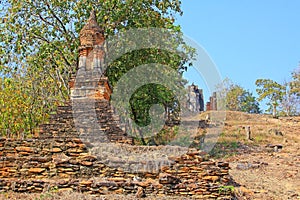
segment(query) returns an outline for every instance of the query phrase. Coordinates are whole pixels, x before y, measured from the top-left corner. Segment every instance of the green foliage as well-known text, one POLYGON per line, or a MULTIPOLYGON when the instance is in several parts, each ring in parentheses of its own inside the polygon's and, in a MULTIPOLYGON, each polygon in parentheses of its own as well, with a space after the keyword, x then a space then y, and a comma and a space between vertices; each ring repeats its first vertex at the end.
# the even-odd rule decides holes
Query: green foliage
POLYGON ((259 107, 259 103, 258 102, 251 92, 245 90, 240 98, 240 109, 242 112, 255 113, 259 113, 261 112, 259 107))
POLYGON ((280 84, 275 81, 268 79, 258 79, 255 83, 258 88, 256 90, 259 96, 258 100, 260 100, 260 101, 266 98, 269 100, 268 104, 271 110, 272 108, 273 110, 273 117, 277 117, 277 107, 282 100, 283 98, 284 90, 285 90, 284 86, 280 84))
POLYGON ((278 111, 279 116, 288 116, 295 115, 299 114, 300 109, 299 105, 300 101, 300 96, 297 92, 296 87, 295 88, 293 84, 295 82, 291 81, 293 82, 286 82, 283 84, 284 88, 282 100, 280 102, 279 109, 280 107, 279 113, 278 111))
POLYGON ((285 87, 275 81, 268 79, 257 79, 255 85, 256 83, 257 87, 261 87, 256 90, 259 95, 260 95, 258 100, 263 100, 261 99, 268 98, 270 101, 275 102, 281 100, 282 98, 284 88, 285 87))
POLYGON ((299 91, 299 72, 296 71, 292 73, 292 75, 293 80, 291 82, 287 82, 283 84, 280 84, 272 80, 268 79, 259 79, 256 81, 256 85, 260 88, 257 89, 257 93, 259 94, 259 100, 265 99, 269 100, 267 104, 268 106, 269 104, 269 109, 266 111, 270 111, 273 110, 273 117, 277 117, 279 115, 295 115, 300 112, 299 111, 299 102, 300 98, 299 91))
POLYGON ((219 189, 219 193, 231 194, 234 193, 235 187, 231 185, 227 185, 229 186, 221 186, 219 189))
POLYGON ((292 81, 290 83, 291 93, 292 93, 298 96, 299 98, 300 96, 300 65, 297 69, 296 68, 292 74, 292 81))
MULTIPOLYGON (((48 117, 48 113, 52 108, 50 107, 55 105, 55 102, 49 103, 51 99, 42 98, 43 94, 43 87, 48 83, 36 81, 40 77, 24 77, 14 76, 10 78, 0 78, 0 111, 1 109, 0 118, 0 132, 5 135, 9 137, 24 137, 29 134, 33 135, 34 128, 41 122, 45 121, 48 117)), ((51 96, 47 97, 51 98, 51 96)))
POLYGON ((209 153, 209 155, 215 158, 220 158, 229 157, 234 155, 238 153, 238 148, 240 148, 241 144, 239 142, 235 141, 221 141, 223 142, 218 142, 214 147, 209 153))
POLYGON ((241 109, 241 103, 242 97, 244 93, 244 89, 238 85, 232 84, 229 89, 226 96, 226 108, 229 110, 236 111, 240 111, 241 109))
MULTIPOLYGON (((174 126, 172 127, 168 126, 164 126, 159 132, 155 134, 151 133, 138 137, 134 137, 134 143, 137 145, 147 145, 152 146, 163 145, 167 145, 172 141, 173 146, 174 139, 178 134, 179 129, 178 126, 174 126)), ((180 146, 182 146, 190 144, 188 143, 189 141, 184 140, 184 144, 182 139, 186 139, 181 137, 180 138, 180 143, 179 141, 174 144, 180 146)))
POLYGON ((179 113, 180 108, 176 107, 176 103, 175 105, 174 102, 178 102, 175 98, 173 93, 164 86, 155 84, 147 84, 147 85, 140 87, 132 96, 130 102, 133 116, 132 117, 137 124, 141 126, 146 126, 150 124, 151 123, 151 119, 149 113, 150 109, 153 104, 161 104, 166 109, 168 108, 174 110, 179 110, 175 113, 179 113))
MULTIPOLYGON (((160 132, 151 138, 152 142, 157 145, 166 145, 173 141, 176 136, 177 136, 179 131, 179 127, 177 126, 170 127, 166 126, 160 131, 160 132)), ((182 143, 181 145, 183 145, 182 143)), ((179 145, 180 147, 180 144, 179 145)))
MULTIPOLYGON (((76 0, 64 1, 55 0, 45 1, 6 0, 1 2, 0 11, 2 20, 0 22, 0 74, 4 82, 9 77, 10 83, 2 84, 1 93, 1 121, 0 127, 2 134, 24 133, 33 132, 34 127, 45 120, 56 104, 67 99, 69 94, 68 85, 69 76, 77 69, 78 58, 79 32, 85 23, 92 9, 96 9, 98 22, 104 29, 106 38, 115 35, 123 30, 127 30, 131 28, 152 27, 165 28, 173 32, 178 33, 174 43, 175 47, 181 46, 192 55, 194 51, 182 42, 180 31, 180 26, 175 24, 175 16, 182 13, 180 0, 130 0, 126 1, 104 0, 95 1, 91 0, 75 1, 76 0)), ((129 70, 141 64, 156 62, 156 63, 167 64, 174 69, 179 71, 184 69, 190 58, 182 58, 176 55, 154 49, 148 49, 137 52, 132 52, 123 56, 118 60, 112 63, 107 74, 113 86, 120 77, 129 70)), ((168 91, 154 90, 154 95, 164 98, 168 91)), ((132 106, 135 110, 139 105, 138 101, 132 106)))
POLYGON ((245 90, 245 89, 238 85, 233 83, 230 79, 226 78, 225 78, 222 83, 216 86, 217 88, 218 99, 225 99, 225 108, 228 110, 235 111, 239 111, 251 113, 260 113, 259 104, 256 99, 251 92, 245 90))
POLYGON ((282 85, 285 87, 284 92, 283 98, 281 104, 282 109, 282 114, 290 116, 291 115, 299 115, 300 113, 300 66, 294 70, 291 74, 291 78, 292 78, 290 82, 286 82, 282 85))
MULTIPOLYGON (((145 126, 150 124, 151 119, 149 115, 149 110, 153 104, 161 104, 164 108, 168 115, 168 121, 176 120, 178 118, 178 114, 180 110, 177 97, 173 93, 167 85, 161 85, 149 83, 149 84, 143 86, 135 91, 130 100, 131 110, 131 118, 134 119, 135 123, 140 126, 145 126), (170 112, 174 114, 172 117, 170 112)), ((112 85, 115 86, 120 78, 124 78, 123 76, 130 70, 138 66, 148 64, 150 65, 154 63, 164 64, 168 66, 168 69, 165 70, 163 74, 158 74, 158 75, 167 77, 170 73, 169 69, 172 69, 176 71, 180 71, 184 67, 184 63, 182 63, 182 58, 175 54, 161 50, 151 49, 142 49, 144 50, 134 51, 124 55, 120 58, 113 62, 108 68, 106 72, 112 85)), ((135 74, 134 76, 126 77, 128 82, 137 82, 135 78, 150 76, 147 74, 141 74, 144 73, 140 71, 139 74, 135 74)), ((183 88, 184 82, 183 77, 178 76, 176 81, 176 85, 183 88)), ((117 88, 124 93, 128 93, 127 85, 121 86, 123 88, 117 88)), ((171 76, 175 78, 173 74, 171 72, 171 76)), ((164 80, 165 84, 169 81, 164 80)), ((151 69, 147 72, 151 73, 151 69)), ((178 88, 177 91, 181 91, 178 88)))

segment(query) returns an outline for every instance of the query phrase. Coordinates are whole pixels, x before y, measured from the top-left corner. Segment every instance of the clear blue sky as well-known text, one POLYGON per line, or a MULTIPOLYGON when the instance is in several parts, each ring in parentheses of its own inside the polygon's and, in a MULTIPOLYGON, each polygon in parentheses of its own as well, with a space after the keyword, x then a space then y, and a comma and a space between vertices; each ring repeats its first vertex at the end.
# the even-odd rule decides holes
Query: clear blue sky
MULTIPOLYGON (((269 78, 281 83, 285 80, 289 80, 291 72, 299 65, 300 57, 300 0, 247 0, 243 1, 239 0, 182 0, 182 8, 184 15, 177 18, 177 23, 181 25, 184 34, 194 40, 206 50, 218 68, 222 78, 228 77, 234 82, 251 91, 256 96, 255 80, 261 78, 269 78)), ((197 83, 200 77, 188 72, 184 75, 192 82, 197 83)), ((208 98, 206 93, 206 99, 208 98)))

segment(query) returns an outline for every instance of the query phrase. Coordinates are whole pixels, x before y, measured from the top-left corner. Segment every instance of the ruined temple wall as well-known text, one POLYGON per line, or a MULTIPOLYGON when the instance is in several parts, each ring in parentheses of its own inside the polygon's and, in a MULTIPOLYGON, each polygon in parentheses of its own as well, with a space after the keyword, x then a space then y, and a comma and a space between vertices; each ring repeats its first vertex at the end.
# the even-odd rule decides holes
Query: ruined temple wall
POLYGON ((206 107, 206 111, 214 110, 218 110, 217 101, 217 95, 215 91, 213 94, 209 99, 210 99, 208 103, 207 101, 206 107))
POLYGON ((93 135, 93 133, 102 133, 108 138, 108 142, 115 142, 122 143, 133 144, 133 140, 131 137, 127 136, 125 132, 120 128, 120 124, 117 115, 116 117, 108 100, 102 99, 79 99, 74 102, 68 102, 63 106, 58 106, 56 114, 51 115, 48 123, 39 126, 38 134, 40 138, 45 138, 60 137, 64 138, 73 137, 78 137, 80 134, 93 135), (95 123, 99 124, 93 128, 91 128, 95 123))
POLYGON ((187 92, 187 99, 185 107, 190 111, 195 112, 199 112, 204 111, 204 101, 203 90, 197 88, 199 87, 193 84, 187 87, 188 94, 187 92))
MULTIPOLYGON (((98 26, 95 13, 91 13, 88 22, 80 32, 79 62, 79 68, 76 76, 71 76, 70 87, 72 103, 68 102, 63 106, 58 107, 56 114, 52 115, 48 123, 40 126, 36 138, 19 140, 0 138, 0 192, 12 191, 19 192, 40 192, 55 188, 59 191, 73 191, 86 192, 90 194, 125 194, 136 193, 139 188, 146 194, 151 194, 193 196, 201 198, 224 199, 229 199, 231 195, 221 192, 221 188, 227 184, 230 180, 228 163, 218 162, 207 159, 203 152, 195 150, 176 157, 168 158, 173 163, 169 165, 161 165, 157 171, 129 170, 119 167, 112 167, 111 162, 115 162, 122 166, 123 162, 122 158, 111 155, 106 160, 102 160, 88 151, 89 142, 82 142, 82 137, 98 137, 98 133, 102 134, 107 145, 123 145, 135 152, 136 147, 132 145, 134 140, 121 130, 119 121, 114 115, 109 102, 111 91, 107 77, 102 76, 103 70, 104 49, 100 48, 104 41, 103 30, 98 26)), ((133 161, 127 163, 132 170, 137 163, 133 161)), ((149 147, 155 149, 160 147, 149 147)))
POLYGON ((89 154, 85 145, 77 138, 67 138, 37 139, 17 140, 0 138, 0 192, 8 191, 25 192, 40 192, 55 187, 59 190, 67 190, 83 192, 87 192, 93 194, 126 194, 135 193, 140 186, 146 194, 182 195, 187 196, 194 195, 205 198, 218 198, 231 196, 227 194, 220 193, 220 188, 225 185, 230 181, 228 163, 214 161, 206 159, 203 153, 198 151, 189 152, 181 156, 170 158, 174 163, 170 165, 160 166, 160 170, 155 172, 137 171, 127 171, 120 168, 113 168, 100 161, 94 156, 89 154))

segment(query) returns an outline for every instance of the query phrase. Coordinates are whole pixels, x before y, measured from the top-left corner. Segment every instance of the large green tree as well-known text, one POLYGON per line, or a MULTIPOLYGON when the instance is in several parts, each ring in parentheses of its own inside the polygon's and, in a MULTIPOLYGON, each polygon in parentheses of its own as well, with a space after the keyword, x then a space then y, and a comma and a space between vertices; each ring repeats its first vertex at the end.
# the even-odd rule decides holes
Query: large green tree
MULTIPOLYGON (((17 87, 26 88, 29 104, 36 106, 41 104, 43 105, 38 113, 49 113, 55 103, 68 99, 68 81, 70 76, 76 70, 78 59, 79 32, 85 23, 92 9, 96 10, 98 22, 104 29, 106 39, 126 30, 133 28, 153 27, 162 28, 178 33, 174 40, 177 47, 182 46, 192 57, 193 50, 184 44, 182 40, 180 26, 175 24, 175 16, 183 14, 182 13, 180 0, 128 0, 124 1, 114 0, 84 0, 80 1, 72 0, 65 1, 53 0, 47 1, 23 0, 19 1, 13 0, 5 0, 0 2, 0 11, 1 19, 0 26, 1 30, 0 35, 0 73, 2 77, 10 77, 12 82, 23 82, 17 87)), ((147 49, 136 52, 127 53, 111 64, 106 72, 113 86, 117 82, 120 77, 129 70, 141 64, 157 62, 163 64, 167 64, 174 69, 180 71, 184 69, 191 57, 181 57, 176 54, 155 49, 147 49)), ((35 117, 39 114, 34 113, 31 113, 23 117, 25 118, 33 114, 33 126, 43 121, 44 117, 35 117)), ((160 87, 152 86, 153 92, 157 96, 164 96, 170 92, 161 91, 160 87)), ((11 106, 12 111, 4 108, 2 111, 7 113, 14 112, 17 114, 23 112, 16 107, 11 106)), ((2 85, 3 92, 14 92, 6 85, 2 85)), ((8 126, 3 125, 0 130, 6 130, 8 126)), ((164 105, 170 105, 169 102, 164 105)))

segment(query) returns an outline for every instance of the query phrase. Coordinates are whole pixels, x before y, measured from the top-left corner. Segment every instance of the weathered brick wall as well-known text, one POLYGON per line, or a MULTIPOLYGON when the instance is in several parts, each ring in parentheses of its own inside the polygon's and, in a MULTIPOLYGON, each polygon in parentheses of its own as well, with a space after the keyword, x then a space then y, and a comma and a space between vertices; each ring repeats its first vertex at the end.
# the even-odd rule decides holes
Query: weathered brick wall
POLYGON ((195 151, 176 157, 171 158, 175 163, 169 166, 162 166, 159 172, 135 172, 125 171, 121 168, 112 168, 101 162, 94 156, 89 154, 87 149, 80 139, 71 137, 65 138, 59 138, 41 138, 21 140, 6 139, 4 138, 0 139, 0 192, 11 190, 19 192, 39 192, 44 191, 50 188, 56 188, 59 190, 69 190, 85 192, 93 194, 125 194, 136 193, 139 187, 142 188, 145 194, 183 195, 186 196, 192 195, 205 198, 224 198, 229 196, 219 192, 221 187, 227 184, 230 180, 228 172, 228 163, 218 162, 205 159, 202 152, 195 151))
POLYGON ((214 110, 218 110, 217 103, 217 94, 215 91, 212 96, 209 98, 210 100, 211 101, 207 102, 206 107, 206 111, 214 110))
POLYGON ((45 124, 40 125, 39 133, 39 137, 74 137, 78 137, 79 134, 93 134, 89 132, 103 132, 110 142, 115 142, 122 143, 133 144, 133 139, 126 134, 120 127, 118 119, 114 114, 112 109, 108 100, 102 99, 95 99, 92 101, 89 99, 79 99, 72 103, 68 102, 63 106, 58 106, 56 114, 51 115, 49 122, 45 124), (90 123, 91 120, 98 120, 94 123, 98 123, 99 125, 97 130, 91 130, 90 123), (77 120, 82 126, 75 127, 74 120, 77 120), (91 119, 91 113, 95 112, 95 119, 91 119), (84 124, 88 124, 85 127, 84 124))
MULTIPOLYGON (((64 106, 59 106, 55 115, 52 115, 48 124, 41 125, 39 134, 36 138, 20 140, 0 138, 0 192, 12 190, 18 192, 40 192, 54 188, 61 190, 70 190, 95 194, 133 194, 142 189, 145 194, 179 195, 188 196, 192 195, 201 198, 229 198, 229 194, 220 193, 220 188, 225 185, 230 181, 228 163, 217 162, 205 159, 202 152, 194 151, 180 156, 168 158, 174 163, 170 165, 160 166, 160 170, 151 172, 129 170, 131 165, 135 165, 135 162, 130 163, 128 168, 117 167, 127 158, 123 157, 118 160, 115 155, 106 155, 105 159, 113 160, 117 165, 107 163, 89 152, 87 147, 88 143, 82 142, 80 134, 89 133, 88 127, 75 127, 74 120, 74 115, 71 103, 68 103, 64 106)), ((132 151, 140 151, 144 148, 150 148, 157 149, 161 147, 139 147, 132 145, 133 140, 124 133, 119 127, 117 118, 113 117, 113 113, 108 101, 104 99, 96 99, 94 107, 100 129, 95 131, 103 131, 109 140, 107 140, 115 145, 124 145, 132 151)), ((91 120, 89 115, 91 110, 87 109, 83 109, 91 105, 84 105, 90 103, 86 98, 81 101, 77 101, 80 105, 78 112, 77 120, 84 122, 84 120, 91 120)), ((111 143, 107 143, 112 148, 116 148, 111 143)))

